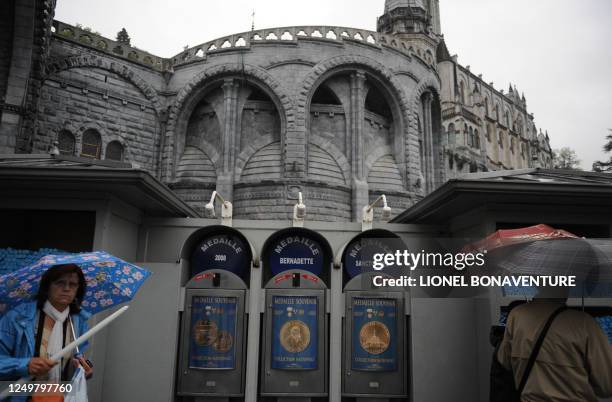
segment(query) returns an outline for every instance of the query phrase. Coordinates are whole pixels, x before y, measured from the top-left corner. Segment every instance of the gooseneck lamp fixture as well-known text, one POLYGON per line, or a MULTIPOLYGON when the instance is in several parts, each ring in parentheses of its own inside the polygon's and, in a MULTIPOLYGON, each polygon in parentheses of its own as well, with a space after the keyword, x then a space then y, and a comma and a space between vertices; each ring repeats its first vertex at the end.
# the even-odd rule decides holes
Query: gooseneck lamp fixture
POLYGON ((373 202, 369 205, 363 207, 362 216, 362 232, 372 229, 373 220, 374 216, 374 207, 382 201, 383 205, 382 212, 382 219, 386 221, 390 218, 391 214, 391 208, 387 204, 386 195, 382 194, 373 202))
POLYGON ((217 191, 213 191, 210 202, 205 205, 205 216, 209 218, 215 218, 215 209, 214 202, 217 197, 222 204, 221 205, 222 220, 221 223, 222 225, 232 227, 232 221, 233 207, 231 202, 224 200, 222 196, 217 193, 217 191))

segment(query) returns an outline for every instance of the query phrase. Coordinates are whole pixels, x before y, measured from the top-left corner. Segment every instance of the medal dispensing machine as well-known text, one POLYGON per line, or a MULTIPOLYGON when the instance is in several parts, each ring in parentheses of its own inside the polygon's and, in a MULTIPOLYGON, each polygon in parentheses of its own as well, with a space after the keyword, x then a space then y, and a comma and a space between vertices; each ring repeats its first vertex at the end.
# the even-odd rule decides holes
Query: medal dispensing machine
POLYGON ((191 279, 187 282, 185 290, 185 305, 182 319, 177 394, 184 397, 193 397, 192 401, 210 400, 227 401, 231 398, 243 398, 245 389, 245 348, 247 316, 245 309, 252 253, 247 241, 235 230, 223 227, 208 233, 197 242, 191 255, 190 264, 191 279))
POLYGON ((407 293, 403 287, 386 287, 376 286, 375 278, 392 278, 396 276, 372 269, 372 258, 375 253, 394 253, 396 249, 406 248, 401 240, 391 233, 380 231, 365 232, 351 241, 345 249, 342 258, 345 277, 344 295, 345 305, 343 332, 342 393, 343 398, 353 398, 367 400, 407 399, 410 380, 407 355, 409 330, 407 293))
POLYGON ((318 397, 326 397, 328 393, 328 317, 326 301, 327 286, 325 280, 328 276, 331 265, 331 251, 325 240, 319 234, 303 229, 292 229, 279 232, 271 237, 264 246, 263 267, 269 278, 265 287, 264 325, 262 334, 261 381, 261 396, 281 399, 298 398, 302 400, 318 397))

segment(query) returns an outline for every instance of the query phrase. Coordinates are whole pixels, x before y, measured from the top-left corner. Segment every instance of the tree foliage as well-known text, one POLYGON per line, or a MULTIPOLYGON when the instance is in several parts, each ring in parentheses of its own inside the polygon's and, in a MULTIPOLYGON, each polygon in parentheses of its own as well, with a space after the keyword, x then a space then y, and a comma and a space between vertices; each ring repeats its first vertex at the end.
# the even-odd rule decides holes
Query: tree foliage
POLYGON ((118 42, 130 45, 130 40, 131 40, 125 28, 122 28, 117 34, 116 39, 118 42))
MULTIPOLYGON (((612 155, 607 161, 596 161, 593 165, 593 171, 598 172, 612 172, 612 155)), ((607 130, 611 133, 606 136, 607 141, 603 148, 604 152, 608 153, 612 152, 612 128, 607 130)))
POLYGON ((553 151, 553 165, 555 169, 581 170, 579 166, 581 162, 578 158, 576 152, 572 149, 568 147, 564 147, 553 151))

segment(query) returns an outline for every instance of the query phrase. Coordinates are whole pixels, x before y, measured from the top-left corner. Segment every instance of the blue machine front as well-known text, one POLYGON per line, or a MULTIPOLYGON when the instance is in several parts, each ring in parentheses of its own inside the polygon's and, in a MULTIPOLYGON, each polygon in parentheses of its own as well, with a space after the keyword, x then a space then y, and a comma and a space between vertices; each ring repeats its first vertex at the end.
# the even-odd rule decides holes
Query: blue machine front
POLYGON ((317 336, 318 330, 318 301, 316 297, 292 296, 273 296, 272 326, 273 330, 272 349, 272 369, 289 369, 308 370, 317 368, 318 346, 318 340, 317 336))
POLYGON ((236 331, 236 319, 238 299, 234 297, 194 296, 192 300, 189 361, 189 367, 193 369, 234 369, 236 365, 235 347, 236 331))
POLYGON ((352 304, 352 319, 353 323, 352 330, 352 369, 359 371, 397 371, 397 312, 395 299, 354 297, 352 304))

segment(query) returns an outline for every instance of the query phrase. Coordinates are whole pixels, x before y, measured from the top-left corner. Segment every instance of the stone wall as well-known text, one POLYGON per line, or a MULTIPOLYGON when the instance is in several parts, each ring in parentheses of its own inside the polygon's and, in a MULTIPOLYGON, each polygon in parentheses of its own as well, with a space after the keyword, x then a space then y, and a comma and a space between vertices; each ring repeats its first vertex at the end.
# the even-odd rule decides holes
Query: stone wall
POLYGON ((155 110, 151 102, 143 96, 139 89, 117 74, 97 68, 72 68, 51 75, 44 81, 38 113, 38 134, 34 147, 36 151, 45 152, 51 143, 56 140, 61 130, 67 130, 75 136, 76 144, 74 155, 82 156, 83 134, 88 129, 98 130, 102 139, 99 158, 105 159, 107 145, 112 141, 118 141, 124 146, 124 161, 133 163, 155 174, 159 143, 159 129, 155 110))

